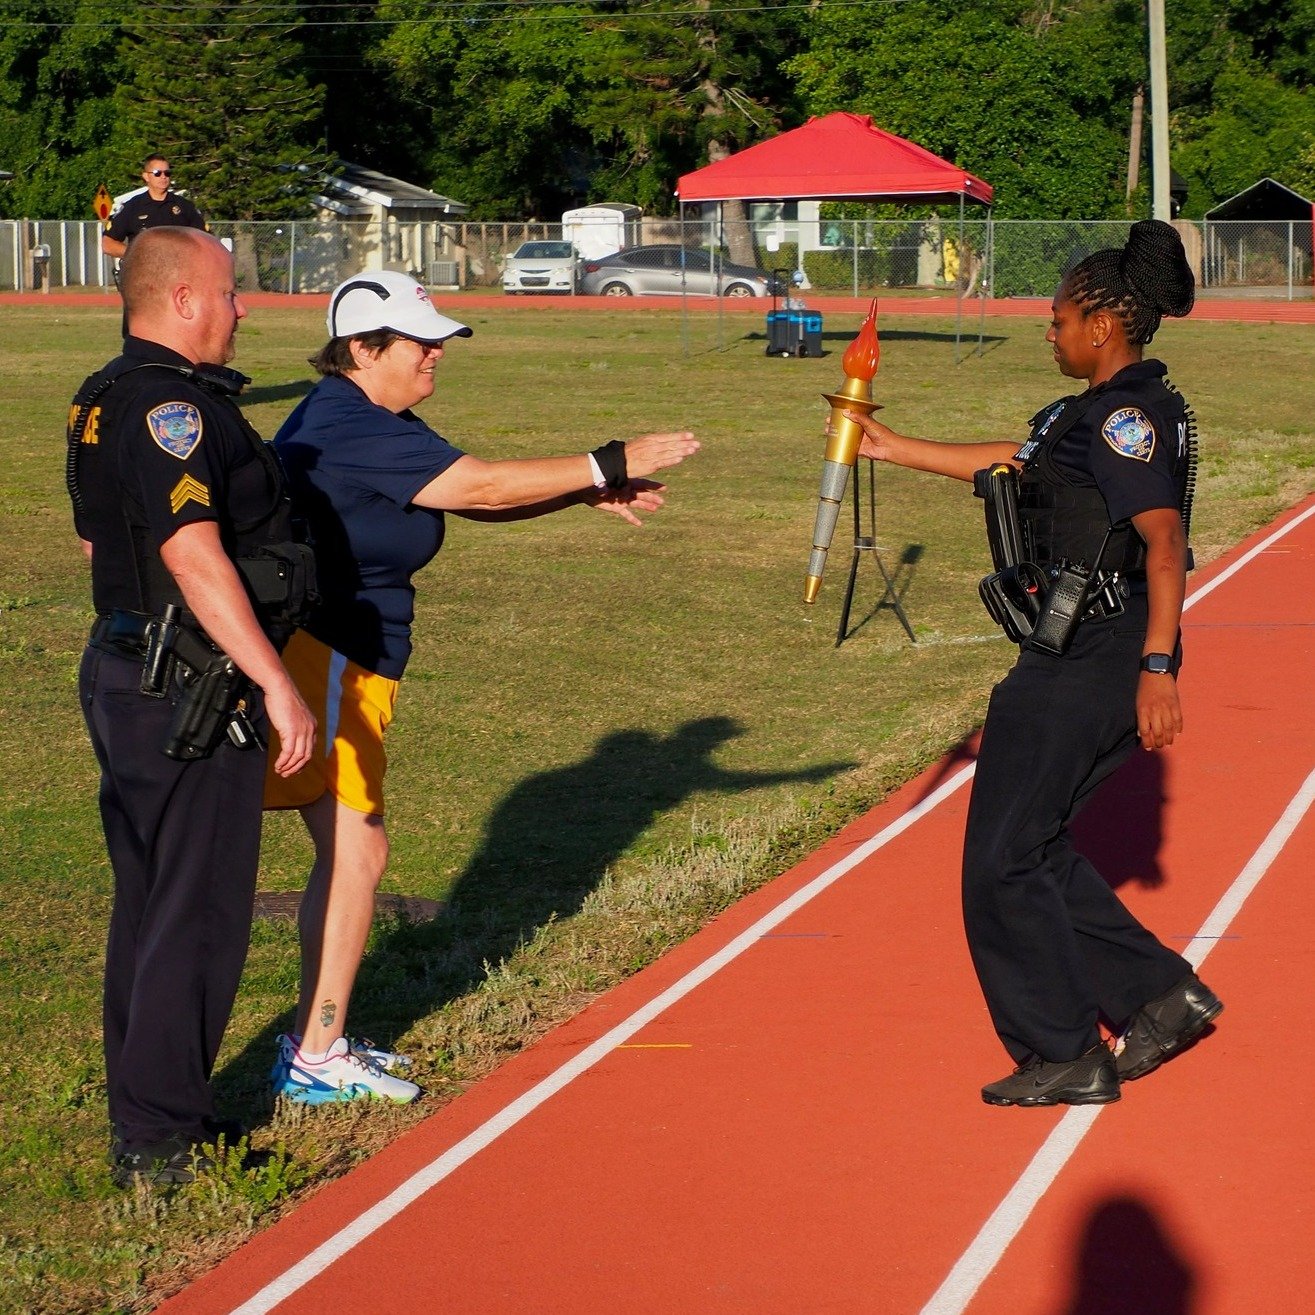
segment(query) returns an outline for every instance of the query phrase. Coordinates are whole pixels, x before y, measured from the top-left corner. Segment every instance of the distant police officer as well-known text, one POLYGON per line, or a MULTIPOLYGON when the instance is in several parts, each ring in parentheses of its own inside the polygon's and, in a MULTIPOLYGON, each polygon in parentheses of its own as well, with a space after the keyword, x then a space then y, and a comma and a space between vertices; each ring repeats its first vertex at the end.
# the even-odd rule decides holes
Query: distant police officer
POLYGON ((101 771, 100 806, 115 884, 105 972, 104 1033, 115 1181, 187 1182, 217 1129, 209 1081, 245 959, 251 920, 260 828, 267 720, 280 734, 279 774, 300 770, 313 744, 314 720, 285 670, 271 636, 296 609, 304 563, 290 539, 288 504, 278 466, 232 400, 244 378, 225 368, 244 309, 236 293, 231 255, 215 238, 187 228, 159 228, 135 238, 125 262, 123 287, 130 329, 122 354, 82 384, 70 414, 68 477, 77 531, 90 558, 96 620, 79 674, 82 706, 101 771))
POLYGON ((983 1089, 983 1100, 998 1105, 1086 1104, 1118 1100, 1121 1082, 1141 1077, 1194 1041, 1223 1007, 1187 964, 1138 923, 1087 859, 1072 848, 1067 825, 1093 792, 1140 743, 1146 750, 1170 745, 1183 726, 1176 683, 1196 442, 1191 414, 1158 361, 1141 359, 1164 314, 1185 316, 1194 301, 1194 280, 1177 233, 1167 223, 1134 223, 1125 249, 1095 252, 1068 273, 1055 296, 1048 338, 1061 372, 1088 385, 1038 414, 1027 443, 946 444, 904 437, 865 417, 863 455, 976 482, 985 497, 996 474, 1006 476, 991 539, 998 572, 983 582, 983 599, 1022 649, 1018 662, 992 694, 980 748, 965 839, 962 895, 969 947, 996 1031, 1019 1067, 983 1089), (1097 1030, 1101 1018, 1124 1033, 1115 1057, 1097 1030), (1009 507, 1009 479, 1017 480, 1016 502, 1009 507))
POLYGON ((107 223, 102 238, 102 250, 111 257, 121 258, 125 255, 128 243, 140 233, 155 227, 186 227, 201 230, 206 229, 206 222, 198 209, 190 200, 170 190, 172 173, 170 162, 163 156, 152 154, 143 161, 141 176, 146 190, 131 196, 107 223))

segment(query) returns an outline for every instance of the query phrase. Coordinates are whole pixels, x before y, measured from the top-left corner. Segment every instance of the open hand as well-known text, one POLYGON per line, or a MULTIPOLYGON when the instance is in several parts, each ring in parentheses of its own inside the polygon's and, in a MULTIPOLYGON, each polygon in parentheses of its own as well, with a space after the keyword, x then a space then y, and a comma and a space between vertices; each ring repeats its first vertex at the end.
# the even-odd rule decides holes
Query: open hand
POLYGON ((690 431, 645 435, 626 442, 625 453, 627 474, 632 480, 680 463, 687 457, 699 450, 700 444, 690 431))
POLYGON ((633 479, 620 489, 592 489, 586 492, 583 499, 587 504, 620 516, 632 525, 641 527, 643 523, 635 513, 639 510, 649 514, 656 511, 665 503, 661 494, 665 491, 666 485, 645 479, 633 479))

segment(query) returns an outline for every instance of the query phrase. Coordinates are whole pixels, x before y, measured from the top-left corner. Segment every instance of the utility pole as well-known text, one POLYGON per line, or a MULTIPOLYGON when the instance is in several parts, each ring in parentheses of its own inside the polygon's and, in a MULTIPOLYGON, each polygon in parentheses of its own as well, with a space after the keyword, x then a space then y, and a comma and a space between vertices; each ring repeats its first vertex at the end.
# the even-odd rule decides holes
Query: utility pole
POLYGON ((1126 191, 1126 199, 1130 201, 1138 186, 1141 155, 1145 93, 1144 85, 1139 84, 1133 96, 1129 140, 1129 149, 1126 191))
POLYGON ((1164 0, 1148 0, 1149 36, 1149 72, 1151 91, 1151 147, 1153 218, 1167 221, 1171 219, 1168 110, 1168 99, 1164 0))

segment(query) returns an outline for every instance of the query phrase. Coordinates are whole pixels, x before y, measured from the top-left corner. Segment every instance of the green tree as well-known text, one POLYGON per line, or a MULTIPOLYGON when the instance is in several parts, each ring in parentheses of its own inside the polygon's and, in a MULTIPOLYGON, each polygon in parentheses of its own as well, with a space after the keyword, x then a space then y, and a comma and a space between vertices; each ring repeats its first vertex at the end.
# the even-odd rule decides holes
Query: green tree
POLYGON ((378 12, 394 24, 380 50, 420 114, 426 116, 433 143, 425 158, 433 186, 470 204, 475 216, 548 215, 585 200, 632 201, 655 213, 672 211, 675 178, 719 152, 735 150, 775 131, 782 124, 790 91, 780 66, 796 43, 794 20, 771 14, 716 11, 710 4, 676 15, 655 0, 624 0, 608 7, 546 3, 482 7, 474 18, 433 11, 424 0, 386 0, 378 12))
POLYGON ((595 49, 585 7, 539 4, 480 6, 477 17, 455 17, 450 10, 435 13, 424 0, 390 0, 379 12, 393 24, 379 51, 421 123, 424 145, 418 163, 435 189, 468 203, 475 217, 502 218, 548 214, 573 195, 584 173, 581 151, 587 141, 576 125, 579 104, 586 92, 595 49))
MULTIPOLYGON (((615 192, 624 189, 626 175, 637 165, 647 170, 649 187, 634 196, 621 196, 662 212, 675 208, 674 187, 679 174, 722 159, 801 120, 786 62, 800 49, 801 23, 797 11, 720 8, 701 0, 673 22, 668 5, 657 0, 640 0, 629 8, 616 51, 623 62, 605 70, 596 99, 589 105, 587 119, 594 143, 612 150, 614 165, 595 174, 615 192), (654 194, 653 173, 660 168, 665 176, 666 188, 654 194)), ((721 209, 731 259, 748 264, 757 263, 743 204, 729 201, 721 209)))
POLYGON ((35 218, 91 218, 95 188, 112 181, 113 91, 119 76, 116 26, 93 0, 20 0, 6 5, 0 37, 0 166, 16 176, 0 186, 0 215, 35 218))
POLYGON ((1315 95, 1312 91, 1312 47, 1315 43, 1315 5, 1309 0, 1232 0, 1223 6, 1212 0, 1173 0, 1167 15, 1173 163, 1189 184, 1185 213, 1194 217, 1267 175, 1295 187, 1303 176, 1303 161, 1315 151, 1315 95))
POLYGON ((1145 76, 1137 4, 1127 0, 1036 3, 1032 0, 999 0, 966 6, 951 0, 914 0, 865 12, 861 23, 850 8, 818 5, 808 24, 808 49, 790 62, 810 111, 818 115, 840 109, 869 113, 878 126, 914 141, 992 183, 997 214, 1013 217, 1099 217, 1123 212, 1129 109, 1136 86, 1145 76))
POLYGON ((307 193, 314 176, 331 158, 323 144, 323 87, 311 83, 301 70, 300 19, 289 20, 287 6, 259 0, 205 0, 172 9, 144 2, 125 14, 122 21, 124 79, 114 96, 118 125, 113 146, 125 169, 136 174, 135 165, 147 151, 157 150, 169 156, 184 186, 208 218, 226 220, 266 219, 305 213, 307 193))

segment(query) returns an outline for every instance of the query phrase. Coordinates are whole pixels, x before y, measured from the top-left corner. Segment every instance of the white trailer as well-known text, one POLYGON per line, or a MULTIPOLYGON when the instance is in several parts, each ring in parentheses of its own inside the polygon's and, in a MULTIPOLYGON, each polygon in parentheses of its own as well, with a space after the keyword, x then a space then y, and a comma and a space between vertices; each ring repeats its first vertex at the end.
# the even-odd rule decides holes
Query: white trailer
POLYGON ((568 210, 562 215, 562 239, 571 241, 584 259, 597 259, 641 243, 641 211, 639 207, 624 203, 605 203, 568 210))

